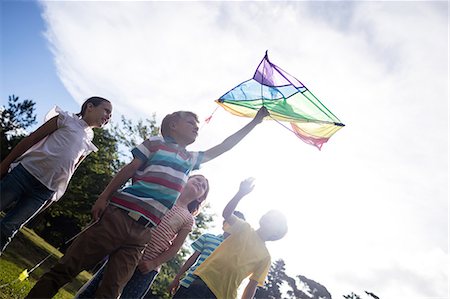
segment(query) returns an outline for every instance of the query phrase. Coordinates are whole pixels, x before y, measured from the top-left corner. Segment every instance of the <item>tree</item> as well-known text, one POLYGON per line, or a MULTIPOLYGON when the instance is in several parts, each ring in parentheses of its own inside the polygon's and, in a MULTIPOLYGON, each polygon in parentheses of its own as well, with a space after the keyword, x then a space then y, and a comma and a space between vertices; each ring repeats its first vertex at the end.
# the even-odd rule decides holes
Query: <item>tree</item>
POLYGON ((296 279, 286 274, 285 269, 285 262, 281 259, 273 263, 268 274, 265 286, 256 290, 255 298, 269 298, 273 299, 278 298, 284 298, 280 288, 285 282, 290 287, 286 292, 289 298, 304 299, 331 299, 331 295, 324 286, 302 275, 297 275, 301 288, 298 288, 296 279))
POLYGON ((266 282, 263 288, 258 288, 254 298, 269 299, 277 299, 282 298, 282 294, 280 288, 284 281, 286 276, 285 271, 285 262, 281 259, 272 263, 270 270, 267 277, 266 282))
MULTIPOLYGON (((346 299, 363 299, 361 296, 353 292, 352 292, 348 295, 344 295, 342 296, 346 299)), ((381 299, 378 296, 371 292, 365 291, 366 296, 364 298, 369 297, 373 299, 381 299)))
POLYGON ((352 292, 350 293, 352 294, 347 295, 342 296, 346 299, 362 299, 360 296, 352 292))
POLYGON ((120 144, 129 151, 127 153, 119 152, 123 156, 127 156, 130 150, 147 138, 158 135, 160 127, 156 126, 155 114, 153 114, 151 119, 144 119, 146 120, 139 119, 136 124, 131 120, 127 119, 122 115, 120 123, 113 125, 111 129, 112 133, 120 144))
POLYGON ((2 161, 11 150, 26 134, 25 129, 36 123, 36 116, 34 113, 35 102, 27 99, 23 101, 19 101, 19 97, 12 95, 8 97, 8 107, 0 106, 0 138, 1 148, 0 155, 2 161))
POLYGON ((300 281, 300 282, 303 286, 304 290, 309 294, 312 296, 308 296, 308 298, 317 299, 331 299, 331 295, 325 287, 319 283, 313 280, 301 275, 297 275, 297 277, 300 281))

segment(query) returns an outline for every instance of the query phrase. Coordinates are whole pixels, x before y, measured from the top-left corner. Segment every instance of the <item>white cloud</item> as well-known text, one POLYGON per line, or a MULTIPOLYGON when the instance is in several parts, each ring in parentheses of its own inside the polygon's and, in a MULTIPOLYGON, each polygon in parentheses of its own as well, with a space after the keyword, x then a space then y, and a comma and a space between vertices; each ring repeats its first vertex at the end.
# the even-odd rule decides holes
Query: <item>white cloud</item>
MULTIPOLYGON (((158 120, 169 112, 185 109, 196 111, 203 119, 215 109, 214 99, 251 76, 267 48, 272 61, 299 79, 347 125, 320 152, 302 143, 286 130, 274 123, 268 122, 261 125, 234 150, 204 166, 202 172, 209 177, 212 185, 210 196, 211 206, 218 214, 245 176, 257 176, 257 189, 238 206, 255 226, 260 215, 275 205, 289 216, 290 231, 286 239, 269 244, 275 258, 283 257, 292 275, 303 274, 325 285, 335 297, 365 288, 384 298, 419 298, 447 296, 448 270, 442 266, 448 264, 448 155, 448 49, 446 4, 436 2, 320 2, 56 2, 42 2, 47 29, 46 35, 53 51, 60 78, 73 97, 79 101, 94 93, 113 99, 116 115, 123 114, 134 119, 157 113, 158 120)), ((204 126, 193 149, 204 149, 216 144, 248 121, 218 110, 210 124, 204 126)))

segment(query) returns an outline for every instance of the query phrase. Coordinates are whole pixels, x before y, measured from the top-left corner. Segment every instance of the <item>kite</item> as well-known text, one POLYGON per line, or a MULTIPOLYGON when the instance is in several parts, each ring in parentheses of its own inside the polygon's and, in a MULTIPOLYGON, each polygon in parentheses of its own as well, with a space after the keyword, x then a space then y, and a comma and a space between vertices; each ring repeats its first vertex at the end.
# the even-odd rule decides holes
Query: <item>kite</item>
POLYGON ((250 117, 254 117, 259 109, 264 106, 268 109, 271 118, 282 124, 281 122, 286 122, 290 123, 292 132, 303 141, 316 147, 320 150, 323 144, 327 142, 331 136, 344 126, 338 118, 329 110, 298 80, 286 72, 276 65, 269 61, 267 50, 265 55, 256 70, 253 78, 243 82, 221 96, 216 102, 227 111, 237 116, 250 117))

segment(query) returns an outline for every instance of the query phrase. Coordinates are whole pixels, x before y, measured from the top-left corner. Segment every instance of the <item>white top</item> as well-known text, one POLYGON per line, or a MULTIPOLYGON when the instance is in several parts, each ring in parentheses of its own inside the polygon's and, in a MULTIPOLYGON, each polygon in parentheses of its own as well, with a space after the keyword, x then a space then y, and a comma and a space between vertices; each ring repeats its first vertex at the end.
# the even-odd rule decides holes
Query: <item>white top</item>
POLYGON ((59 107, 55 107, 46 115, 45 122, 54 116, 58 115, 57 123, 58 129, 33 146, 15 161, 13 167, 19 163, 38 180, 49 189, 55 191, 52 201, 56 201, 63 195, 76 168, 79 164, 78 161, 86 156, 93 151, 99 150, 92 142, 94 135, 93 131, 86 122, 77 116, 63 111, 59 107))

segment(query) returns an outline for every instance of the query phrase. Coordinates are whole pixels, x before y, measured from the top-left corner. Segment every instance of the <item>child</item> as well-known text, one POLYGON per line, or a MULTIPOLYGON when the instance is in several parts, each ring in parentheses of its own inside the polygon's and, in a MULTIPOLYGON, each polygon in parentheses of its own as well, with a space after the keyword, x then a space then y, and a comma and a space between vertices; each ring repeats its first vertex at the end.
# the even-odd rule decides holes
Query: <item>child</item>
POLYGON ((82 160, 91 152, 98 150, 92 142, 94 134, 92 128, 100 128, 108 122, 111 116, 112 108, 110 101, 100 97, 91 97, 84 102, 80 113, 73 115, 62 111, 57 107, 53 110, 58 114, 47 121, 35 131, 21 141, 0 164, 0 192, 1 196, 0 207, 1 212, 12 204, 16 204, 0 222, 1 235, 0 250, 0 255, 19 229, 35 216, 38 212, 57 200, 63 195, 74 172, 82 160), (10 166, 15 167, 8 173, 10 166))
POLYGON ((196 278, 186 290, 183 297, 188 298, 211 298, 228 299, 237 297, 237 290, 241 283, 246 277, 250 276, 250 280, 244 291, 242 298, 253 298, 257 286, 263 284, 270 266, 270 255, 265 245, 265 241, 274 241, 282 238, 287 233, 287 226, 285 217, 279 212, 274 210, 270 211, 261 217, 260 222, 260 228, 256 230, 252 229, 249 224, 233 215, 232 213, 241 199, 253 190, 253 179, 247 179, 241 183, 239 191, 227 205, 223 212, 224 219, 231 227, 225 227, 230 235, 194 272, 196 278))
MULTIPOLYGON (((125 286, 120 298, 143 298, 150 288, 159 271, 161 265, 174 257, 191 231, 194 224, 194 217, 198 214, 200 205, 206 199, 209 189, 208 181, 203 175, 195 175, 190 177, 177 202, 173 207, 162 219, 160 224, 155 228, 141 260, 132 277, 125 286)), ((86 285, 76 298, 93 298, 105 272, 104 266, 97 273, 86 285)), ((109 283, 106 280, 101 283, 109 283)))
POLYGON ((166 212, 173 206, 185 184, 190 172, 201 164, 209 161, 229 150, 242 140, 269 113, 264 107, 259 110, 254 119, 241 129, 227 138, 220 144, 204 152, 189 152, 185 148, 196 140, 198 129, 198 119, 194 113, 181 111, 166 116, 163 120, 161 126, 162 137, 151 137, 132 150, 134 159, 118 172, 99 197, 93 207, 92 212, 94 220, 100 220, 84 232, 74 241, 60 261, 38 281, 28 295, 29 298, 46 298, 54 296, 60 287, 71 280, 83 270, 91 268, 109 254, 108 266, 105 270, 105 277, 111 277, 111 283, 106 287, 100 286, 96 293, 96 297, 115 298, 120 294, 122 288, 131 277, 140 259, 144 248, 150 239, 151 228, 157 225, 166 212), (133 178, 131 186, 118 190, 129 178, 133 178))
MULTIPOLYGON (((184 293, 190 285, 194 279, 193 273, 197 267, 205 261, 211 254, 230 234, 226 232, 224 227, 224 233, 219 235, 215 235, 208 233, 202 235, 191 245, 194 250, 194 252, 186 261, 182 266, 177 274, 169 286, 169 290, 172 295, 174 295, 173 298, 185 298, 184 293), (189 268, 189 270, 185 277, 180 282, 180 280, 183 275, 189 268)), ((234 211, 233 214, 244 221, 245 219, 244 215, 238 211, 234 211)), ((227 224, 224 222, 224 226, 227 224)))

